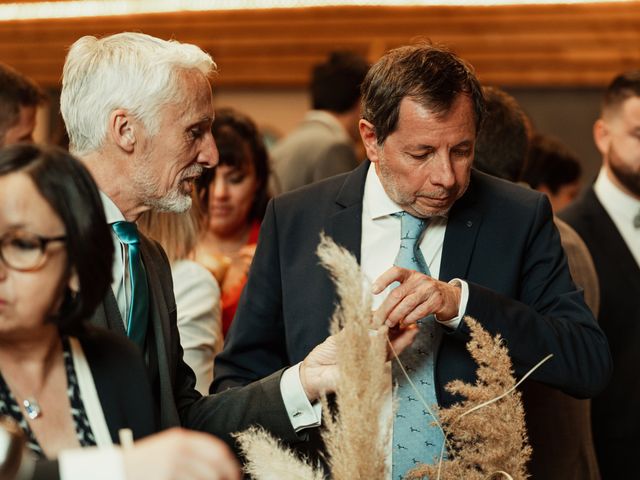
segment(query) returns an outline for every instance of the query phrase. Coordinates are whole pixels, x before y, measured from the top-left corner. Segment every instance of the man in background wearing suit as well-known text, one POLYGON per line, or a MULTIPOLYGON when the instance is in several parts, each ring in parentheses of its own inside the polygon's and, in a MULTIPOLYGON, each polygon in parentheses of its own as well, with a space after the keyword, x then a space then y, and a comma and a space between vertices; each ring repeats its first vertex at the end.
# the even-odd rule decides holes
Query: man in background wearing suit
MULTIPOLYGON (((589 400, 573 398, 554 388, 532 381, 527 381, 522 386, 522 398, 525 411, 529 441, 532 447, 532 457, 528 467, 533 480, 598 480, 600 477, 592 439, 589 400)), ((520 182, 526 162, 529 143, 529 120, 514 98, 498 88, 484 87, 484 92, 487 108, 486 118, 476 141, 474 168, 514 182, 520 182)), ((575 283, 584 290, 585 301, 593 313, 597 313, 599 293, 595 268, 586 246, 575 231, 564 222, 554 216, 554 222, 559 232, 562 245, 567 257, 571 274, 575 283)))
POLYGON ((352 52, 333 52, 326 61, 313 67, 310 90, 313 109, 306 114, 303 122, 287 136, 275 145, 271 154, 277 192, 286 192, 340 173, 348 172, 359 164, 354 142, 359 139, 357 124, 360 117, 360 87, 369 67, 364 58, 352 52))
POLYGON ((31 80, 5 64, 0 63, 0 147, 22 142, 32 142, 35 125, 37 107, 45 101, 46 97, 42 90, 31 80))
MULTIPOLYGON (((267 209, 249 279, 222 353, 216 358, 214 387, 217 391, 251 382, 299 360, 327 336, 336 292, 314 253, 322 230, 354 254, 373 285, 377 319, 393 327, 420 324, 418 337, 405 358, 423 378, 413 378, 426 396, 444 407, 456 400, 443 386, 456 378, 473 384, 477 367, 465 347, 471 333, 462 316, 472 315, 492 334, 500 333, 508 346, 518 377, 550 353, 554 356, 531 377, 575 396, 588 397, 597 393, 606 385, 611 367, 606 339, 572 281, 547 199, 542 194, 472 170, 475 140, 484 112, 483 92, 474 74, 463 61, 443 48, 423 44, 390 51, 371 68, 362 86, 363 116, 358 126, 369 160, 350 173, 341 175, 275 198, 267 209)), ((413 395, 403 395, 403 377, 399 377, 399 410, 394 419, 393 478, 400 478, 417 461, 431 463, 443 440, 429 425, 428 412, 403 415, 403 408, 413 408, 413 395)))
POLYGON ((633 71, 617 76, 608 87, 603 100, 601 115, 594 125, 594 137, 597 148, 602 154, 603 164, 595 184, 559 215, 576 230, 585 242, 593 258, 598 276, 601 296, 599 322, 609 341, 615 367, 611 381, 605 390, 592 400, 592 423, 595 446, 603 479, 626 478, 634 467, 640 447, 640 416, 637 409, 640 404, 640 382, 637 377, 637 366, 640 361, 640 301, 637 296, 640 291, 640 71, 633 71))
MULTIPOLYGON (((231 444, 231 434, 257 424, 269 429, 274 435, 292 442, 303 440, 306 434, 297 427, 296 394, 305 401, 318 399, 321 391, 332 392, 335 367, 324 355, 309 355, 302 366, 280 371, 246 388, 203 398, 195 389, 195 375, 184 362, 176 321, 176 309, 169 262, 159 245, 138 234, 135 221, 141 213, 150 209, 184 213, 190 206, 193 183, 204 168, 215 167, 218 153, 211 132, 213 117, 212 93, 208 78, 216 67, 211 57, 196 46, 163 40, 139 33, 123 33, 102 38, 82 37, 71 46, 64 66, 61 110, 70 138, 70 148, 90 170, 100 188, 107 220, 112 227, 115 250, 112 288, 92 318, 93 323, 126 335, 139 346, 145 357, 156 405, 155 415, 161 428, 181 426, 214 434, 231 444)), ((230 478, 230 456, 227 446, 212 437, 184 431, 179 435, 158 445, 143 468, 148 469, 148 478, 187 478, 191 479, 230 478)), ((110 473, 114 463, 103 462, 98 469, 94 463, 91 478, 119 478, 116 472, 110 473)))

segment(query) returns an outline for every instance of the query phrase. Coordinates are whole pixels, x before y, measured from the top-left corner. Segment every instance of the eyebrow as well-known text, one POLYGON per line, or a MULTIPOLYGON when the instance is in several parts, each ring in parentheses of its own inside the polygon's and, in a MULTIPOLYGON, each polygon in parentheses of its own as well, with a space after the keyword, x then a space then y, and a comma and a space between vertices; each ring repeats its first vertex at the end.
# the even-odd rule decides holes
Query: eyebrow
MULTIPOLYGON (((405 149, 409 151, 420 150, 426 150, 436 148, 432 145, 426 144, 419 144, 415 145, 408 145, 405 149)), ((469 147, 473 144, 473 140, 464 140, 452 146, 452 148, 465 147, 469 147)))

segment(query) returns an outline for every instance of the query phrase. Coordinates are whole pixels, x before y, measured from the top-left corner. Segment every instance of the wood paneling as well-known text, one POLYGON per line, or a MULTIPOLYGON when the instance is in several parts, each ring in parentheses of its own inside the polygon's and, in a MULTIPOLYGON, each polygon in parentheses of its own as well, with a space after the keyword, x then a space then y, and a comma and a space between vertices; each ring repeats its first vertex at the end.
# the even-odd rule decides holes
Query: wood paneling
POLYGON ((356 50, 374 61, 387 49, 424 39, 446 44, 473 64, 483 82, 507 86, 543 87, 548 86, 603 86, 619 71, 640 67, 640 2, 600 4, 479 7, 329 7, 240 11, 197 12, 93 18, 0 22, 0 59, 29 75, 42 84, 53 87, 58 86, 66 48, 81 35, 103 35, 126 30, 141 31, 153 35, 197 44, 212 54, 221 69, 217 84, 244 87, 277 86, 287 87, 306 85, 311 66, 324 58, 329 51, 340 48, 356 50))

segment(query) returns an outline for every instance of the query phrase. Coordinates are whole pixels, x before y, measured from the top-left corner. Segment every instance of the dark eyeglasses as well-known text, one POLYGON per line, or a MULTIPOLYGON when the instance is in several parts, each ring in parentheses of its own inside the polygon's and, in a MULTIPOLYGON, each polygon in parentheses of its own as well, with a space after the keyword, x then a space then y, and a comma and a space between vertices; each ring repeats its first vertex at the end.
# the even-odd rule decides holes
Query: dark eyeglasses
POLYGON ((45 237, 32 233, 19 230, 14 231, 9 231, 0 237, 0 258, 6 266, 14 270, 21 271, 29 271, 39 269, 45 262, 47 245, 52 242, 64 242, 67 236, 45 237))

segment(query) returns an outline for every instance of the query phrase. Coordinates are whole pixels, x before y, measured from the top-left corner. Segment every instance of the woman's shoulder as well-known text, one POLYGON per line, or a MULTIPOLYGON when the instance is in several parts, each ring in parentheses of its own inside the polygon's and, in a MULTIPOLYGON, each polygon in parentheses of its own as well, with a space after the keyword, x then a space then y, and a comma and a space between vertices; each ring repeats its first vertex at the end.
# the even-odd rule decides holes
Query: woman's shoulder
POLYGON ((135 356, 140 357, 140 352, 138 347, 127 338, 121 334, 96 326, 90 324, 85 326, 82 331, 74 335, 78 340, 82 346, 85 354, 88 358, 94 358, 98 356, 116 359, 118 362, 135 356))

